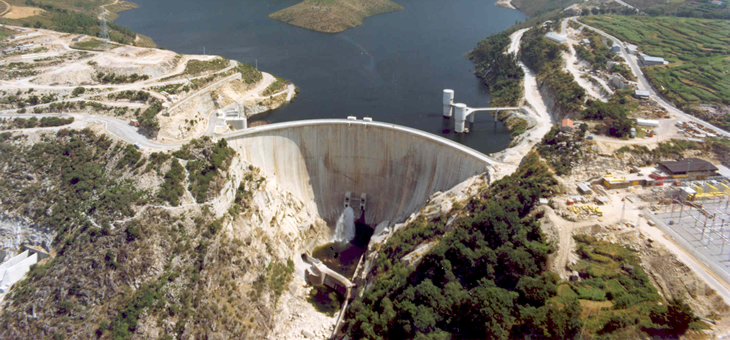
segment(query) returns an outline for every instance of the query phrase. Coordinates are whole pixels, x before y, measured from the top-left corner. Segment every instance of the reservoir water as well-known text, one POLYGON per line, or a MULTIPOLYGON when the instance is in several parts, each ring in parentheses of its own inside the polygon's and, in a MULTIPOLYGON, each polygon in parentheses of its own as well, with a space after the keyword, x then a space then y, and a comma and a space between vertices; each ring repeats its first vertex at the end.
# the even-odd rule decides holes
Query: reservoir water
POLYGON ((405 10, 365 18, 364 25, 336 34, 315 32, 269 19, 266 15, 299 2, 271 0, 134 0, 141 8, 120 13, 117 23, 150 37, 161 47, 187 54, 213 54, 258 65, 259 69, 292 81, 302 91, 292 103, 257 117, 268 122, 277 122, 320 118, 371 117, 377 121, 394 123, 419 129, 452 139, 485 153, 501 151, 508 146, 510 139, 508 130, 488 113, 478 113, 471 134, 456 136, 441 115, 442 90, 447 87, 455 90, 456 102, 463 102, 472 107, 488 107, 489 97, 487 89, 473 73, 474 65, 464 57, 479 41, 525 19, 525 15, 517 11, 494 6, 494 0, 396 0, 405 10))

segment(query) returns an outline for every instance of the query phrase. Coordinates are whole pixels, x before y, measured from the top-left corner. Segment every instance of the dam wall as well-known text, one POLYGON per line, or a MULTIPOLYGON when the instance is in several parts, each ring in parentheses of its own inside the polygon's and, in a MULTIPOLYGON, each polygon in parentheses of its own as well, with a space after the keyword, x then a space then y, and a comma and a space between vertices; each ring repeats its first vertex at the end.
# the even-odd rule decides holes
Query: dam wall
MULTIPOLYGON (((222 135, 243 160, 259 167, 268 178, 276 182, 313 209, 332 227, 344 209, 344 194, 349 191, 354 199, 359 199, 361 193, 368 194, 364 222, 372 226, 384 221, 397 221, 405 218, 422 206, 434 192, 447 190, 470 177, 484 173, 496 162, 483 154, 453 141, 411 128, 377 122, 339 119, 328 119, 279 123, 257 127, 222 135)), ((352 204, 359 218, 358 204, 352 204)))

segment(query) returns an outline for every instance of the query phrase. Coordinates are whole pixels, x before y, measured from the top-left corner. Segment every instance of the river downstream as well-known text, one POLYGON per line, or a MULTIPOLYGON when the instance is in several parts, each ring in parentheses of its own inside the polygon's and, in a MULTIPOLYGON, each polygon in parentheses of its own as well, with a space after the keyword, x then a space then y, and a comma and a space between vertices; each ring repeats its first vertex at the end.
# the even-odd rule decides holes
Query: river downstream
POLYGON ((302 90, 293 103, 255 118, 273 122, 320 118, 371 117, 375 120, 408 126, 449 138, 485 153, 497 152, 506 148, 510 141, 510 132, 486 112, 477 114, 473 131, 467 135, 455 135, 441 116, 442 88, 455 89, 457 102, 463 102, 472 107, 488 107, 489 97, 487 89, 473 73, 474 65, 464 57, 481 39, 507 28, 526 16, 518 11, 494 6, 493 1, 475 0, 405 0, 395 1, 407 9, 366 18, 363 25, 337 34, 320 33, 285 24, 268 18, 268 14, 291 5, 298 1, 244 0, 217 0, 204 2, 197 0, 135 0, 141 8, 120 13, 117 23, 149 36, 161 47, 187 54, 214 54, 257 65, 260 69, 291 81, 302 90))

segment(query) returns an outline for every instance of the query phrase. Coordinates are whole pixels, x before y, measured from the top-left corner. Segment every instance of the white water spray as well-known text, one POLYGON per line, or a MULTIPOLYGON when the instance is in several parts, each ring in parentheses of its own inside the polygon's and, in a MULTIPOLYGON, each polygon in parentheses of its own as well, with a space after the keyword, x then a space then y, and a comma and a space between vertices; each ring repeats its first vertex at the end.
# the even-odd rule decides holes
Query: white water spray
POLYGON ((354 212, 351 207, 347 207, 343 212, 339 218, 337 222, 333 242, 349 242, 353 240, 356 232, 355 228, 354 217, 354 212))

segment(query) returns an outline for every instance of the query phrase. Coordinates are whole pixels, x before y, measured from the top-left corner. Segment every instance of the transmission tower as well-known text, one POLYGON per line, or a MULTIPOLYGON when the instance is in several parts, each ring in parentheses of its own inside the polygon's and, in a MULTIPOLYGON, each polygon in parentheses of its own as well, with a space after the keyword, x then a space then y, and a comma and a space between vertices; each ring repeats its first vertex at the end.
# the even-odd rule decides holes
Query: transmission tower
POLYGON ((104 8, 100 8, 101 12, 100 17, 100 38, 102 39, 103 43, 103 48, 106 49, 109 43, 110 38, 109 36, 108 29, 105 16, 105 12, 104 8))

